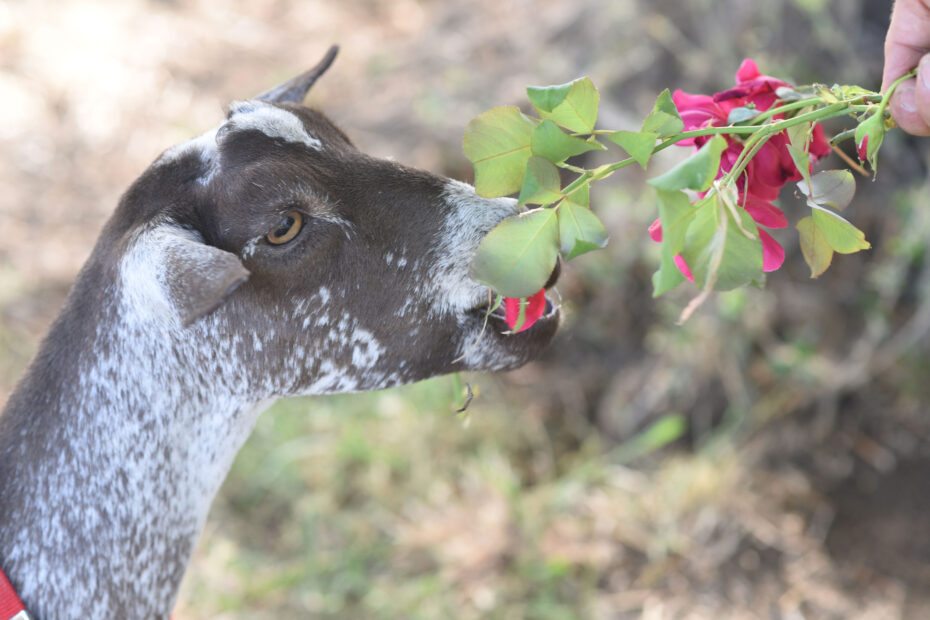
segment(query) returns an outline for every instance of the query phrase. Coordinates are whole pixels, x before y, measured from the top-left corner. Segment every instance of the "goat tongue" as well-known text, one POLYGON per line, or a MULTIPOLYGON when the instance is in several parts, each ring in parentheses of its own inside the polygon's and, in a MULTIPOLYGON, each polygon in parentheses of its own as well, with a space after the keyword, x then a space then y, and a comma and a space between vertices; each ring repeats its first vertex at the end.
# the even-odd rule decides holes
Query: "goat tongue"
POLYGON ((505 321, 514 333, 517 333, 525 330, 532 326, 543 314, 546 308, 545 287, 532 296, 527 298, 516 298, 504 297, 505 312, 505 321))

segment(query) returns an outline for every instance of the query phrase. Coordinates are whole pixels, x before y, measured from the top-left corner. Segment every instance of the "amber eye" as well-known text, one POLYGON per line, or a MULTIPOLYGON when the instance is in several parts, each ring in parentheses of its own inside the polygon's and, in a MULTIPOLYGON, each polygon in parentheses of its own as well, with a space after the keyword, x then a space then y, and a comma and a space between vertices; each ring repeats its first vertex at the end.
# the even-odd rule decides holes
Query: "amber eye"
POLYGON ((291 211, 284 216, 274 231, 270 232, 266 236, 267 241, 273 245, 282 245, 294 239, 301 229, 303 222, 303 217, 301 213, 296 211, 291 211))

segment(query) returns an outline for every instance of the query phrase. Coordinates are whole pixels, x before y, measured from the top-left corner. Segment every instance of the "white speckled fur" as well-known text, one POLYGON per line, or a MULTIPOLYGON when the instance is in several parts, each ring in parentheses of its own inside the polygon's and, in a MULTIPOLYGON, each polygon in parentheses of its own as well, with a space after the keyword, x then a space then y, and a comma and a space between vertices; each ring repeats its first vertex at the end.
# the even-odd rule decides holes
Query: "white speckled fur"
POLYGON ((508 198, 489 199, 478 196, 470 185, 454 180, 448 182, 444 198, 451 207, 445 224, 438 236, 437 259, 428 272, 432 283, 439 291, 437 298, 441 303, 436 310, 443 312, 459 312, 472 308, 487 300, 488 288, 470 279, 468 273, 469 266, 478 246, 487 233, 505 218, 517 214, 516 200, 508 198))
POLYGON ((39 604, 31 611, 40 618, 52 618, 45 610, 55 609, 58 618, 106 618, 112 609, 123 609, 133 618, 162 617, 165 601, 174 599, 177 583, 169 577, 181 574, 202 528, 209 506, 239 448, 248 436, 260 412, 270 404, 276 385, 256 385, 245 371, 221 314, 212 315, 185 332, 168 304, 168 296, 159 281, 157 254, 152 248, 166 244, 166 234, 157 231, 136 241, 121 263, 119 286, 104 297, 107 320, 98 326, 92 354, 85 356, 75 409, 66 417, 56 460, 42 464, 37 476, 46 486, 35 491, 29 523, 41 524, 42 531, 22 531, 23 544, 11 549, 4 568, 21 576, 20 595, 39 604), (149 583, 143 597, 132 600, 132 607, 110 599, 110 589, 86 581, 87 575, 106 575, 111 584, 149 583), (75 547, 92 543, 98 565, 76 572, 70 558, 87 557, 75 547), (218 372, 212 382, 200 382, 198 369, 208 364, 218 372), (92 539, 75 538, 75 518, 92 539), (164 564, 172 549, 181 551, 178 564, 164 564), (39 569, 19 572, 20 563, 39 569), (36 599, 32 593, 41 587, 45 595, 36 599))
MULTIPOLYGON (((463 355, 467 367, 493 369, 509 367, 526 360, 483 329, 474 309, 488 299, 489 290, 468 278, 468 267, 481 239, 500 221, 517 213, 515 200, 480 198, 469 185, 450 180, 430 202, 447 214, 421 255, 400 244, 370 262, 404 279, 389 316, 403 318, 388 329, 379 321, 353 315, 347 299, 365 299, 360 282, 345 281, 272 299, 242 295, 188 324, 179 305, 170 253, 180 247, 197 272, 219 254, 247 274, 235 255, 202 243, 201 235, 159 218, 128 231, 113 253, 107 253, 102 286, 84 290, 91 302, 70 308, 88 329, 75 344, 64 334, 77 359, 55 372, 62 382, 59 400, 41 405, 57 415, 52 428, 30 429, 28 416, 17 416, 21 435, 39 439, 41 454, 25 454, 21 443, 6 444, 6 471, 18 490, 28 489, 21 504, 8 508, 1 532, 16 543, 0 550, 4 565, 37 618, 166 618, 215 494, 261 411, 279 396, 372 390, 450 371, 453 357, 463 355), (423 353, 445 358, 442 367, 410 368, 423 362, 415 348, 430 334, 431 320, 459 327, 459 332, 423 353)), ((217 144, 230 129, 253 130, 319 151, 324 147, 293 113, 263 102, 233 103, 227 123, 164 153, 152 166, 158 170, 196 155, 203 165, 198 183, 202 191, 223 172, 217 144)), ((314 219, 338 224, 350 245, 362 237, 324 194, 297 183, 288 188, 298 197, 314 199, 314 219)), ((266 252, 260 235, 240 241, 238 256, 256 262, 266 252)), ((42 384, 26 391, 40 403, 42 384)), ((56 342, 47 345, 57 360, 56 342)))

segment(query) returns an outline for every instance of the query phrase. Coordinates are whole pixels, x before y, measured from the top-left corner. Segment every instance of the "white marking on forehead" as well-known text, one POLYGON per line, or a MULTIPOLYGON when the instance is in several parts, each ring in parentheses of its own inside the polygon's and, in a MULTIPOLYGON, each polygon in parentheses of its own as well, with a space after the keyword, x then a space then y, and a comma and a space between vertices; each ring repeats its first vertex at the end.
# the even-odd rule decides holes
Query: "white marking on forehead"
POLYGON ((205 171, 204 175, 198 180, 202 184, 208 184, 218 168, 218 157, 216 139, 218 127, 214 127, 201 135, 176 145, 168 149, 153 163, 153 167, 161 167, 172 163, 191 153, 199 152, 205 171))
POLYGON ((233 102, 230 106, 230 116, 227 124, 233 129, 246 130, 250 129, 257 130, 272 138, 281 138, 288 142, 303 144, 316 150, 322 150, 322 142, 308 133, 299 118, 291 112, 265 102, 251 100, 247 101, 233 102))

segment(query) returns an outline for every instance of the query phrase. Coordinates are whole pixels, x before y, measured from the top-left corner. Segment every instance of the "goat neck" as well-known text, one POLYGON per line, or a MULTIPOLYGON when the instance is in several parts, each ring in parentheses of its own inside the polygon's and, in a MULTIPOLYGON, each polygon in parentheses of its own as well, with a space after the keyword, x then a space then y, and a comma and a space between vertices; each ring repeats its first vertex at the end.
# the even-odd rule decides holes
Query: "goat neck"
MULTIPOLYGON (((207 317, 182 330, 178 322, 153 320, 126 295, 101 294, 100 286, 107 274, 100 260, 91 260, 40 352, 0 419, 0 565, 11 575, 20 594, 37 618, 161 618, 168 614, 212 500, 234 456, 251 429, 270 389, 256 385, 237 361, 237 347, 254 345, 229 336, 222 314, 207 317), (88 322, 86 310, 102 300, 111 300, 94 312, 94 320, 88 322)), ((121 289, 118 276, 110 291, 121 289)))

